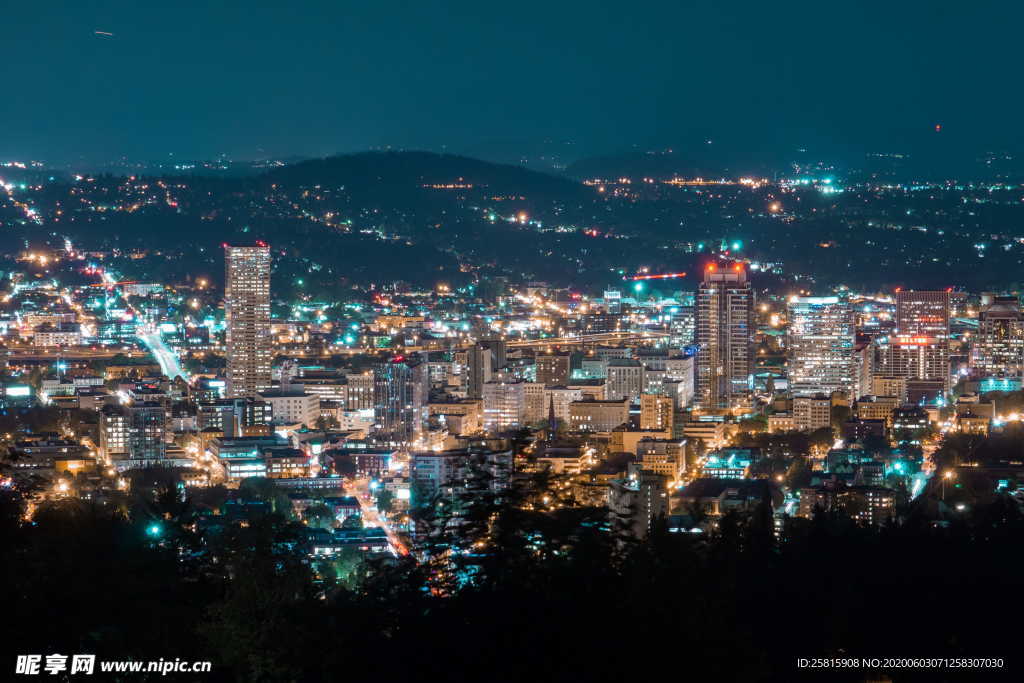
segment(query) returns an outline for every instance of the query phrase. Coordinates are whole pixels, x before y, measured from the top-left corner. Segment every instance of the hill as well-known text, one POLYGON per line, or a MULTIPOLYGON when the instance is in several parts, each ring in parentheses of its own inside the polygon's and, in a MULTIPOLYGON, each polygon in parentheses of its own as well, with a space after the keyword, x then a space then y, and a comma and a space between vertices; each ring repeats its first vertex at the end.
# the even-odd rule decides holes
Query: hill
POLYGON ((303 186, 344 187, 347 193, 369 199, 382 193, 392 198, 399 193, 433 190, 431 186, 454 185, 471 186, 470 190, 483 191, 488 195, 515 195, 537 200, 575 197, 588 191, 576 181, 527 169, 519 166, 492 163, 467 157, 420 151, 384 151, 358 153, 305 161, 273 170, 264 175, 263 179, 280 185, 303 186))

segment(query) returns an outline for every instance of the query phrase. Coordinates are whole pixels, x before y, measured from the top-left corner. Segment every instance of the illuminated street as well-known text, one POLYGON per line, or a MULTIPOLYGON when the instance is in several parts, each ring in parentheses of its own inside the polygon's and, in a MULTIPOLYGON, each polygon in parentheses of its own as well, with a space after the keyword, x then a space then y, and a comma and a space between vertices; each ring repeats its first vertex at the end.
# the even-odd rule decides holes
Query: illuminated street
POLYGON ((145 326, 139 333, 139 339, 153 355, 159 364, 162 373, 170 379, 181 378, 188 381, 188 374, 181 368, 177 354, 164 343, 159 331, 150 326, 145 326))

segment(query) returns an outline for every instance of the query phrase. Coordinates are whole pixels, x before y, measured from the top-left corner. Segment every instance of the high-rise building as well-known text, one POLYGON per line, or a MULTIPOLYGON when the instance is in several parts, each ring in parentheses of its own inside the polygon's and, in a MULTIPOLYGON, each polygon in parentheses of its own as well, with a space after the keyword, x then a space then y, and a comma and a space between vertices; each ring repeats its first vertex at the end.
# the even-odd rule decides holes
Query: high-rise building
POLYGON ((467 351, 467 397, 472 398, 482 398, 483 384, 492 380, 494 374, 506 366, 506 343, 500 339, 482 339, 467 351))
POLYGON ((693 292, 684 292, 680 298, 681 306, 669 308, 672 317, 669 322, 670 344, 676 347, 681 347, 692 345, 695 340, 695 296, 693 292))
POLYGON ((197 424, 200 429, 219 429, 225 437, 231 438, 269 434, 273 416, 272 407, 264 401, 241 398, 219 399, 200 402, 197 407, 197 424))
POLYGON ((485 383, 482 392, 484 419, 484 428, 488 431, 494 433, 519 427, 524 424, 526 411, 525 390, 526 383, 521 381, 508 379, 503 373, 498 379, 485 383))
POLYGON ((101 411, 99 417, 99 430, 100 452, 109 460, 123 459, 128 456, 129 427, 128 418, 121 406, 105 406, 101 411))
POLYGON ((101 411, 99 425, 100 448, 102 453, 112 460, 138 462, 140 466, 160 461, 165 455, 166 410, 162 404, 156 402, 141 401, 125 406, 107 406, 101 411))
POLYGON ((849 397, 855 392, 856 371, 854 354, 855 334, 853 312, 848 302, 833 296, 829 297, 792 297, 788 304, 789 327, 787 337, 789 357, 788 373, 790 390, 795 395, 802 396, 822 393, 829 395, 833 392, 841 392, 849 397))
POLYGON ((270 331, 270 283, 271 261, 269 246, 261 244, 255 246, 226 246, 225 304, 227 363, 227 395, 231 397, 239 396, 252 397, 271 386, 272 341, 270 331))
POLYGON ((627 398, 632 401, 639 397, 643 390, 644 369, 640 361, 628 359, 612 359, 607 365, 606 396, 612 399, 618 399, 627 398))
POLYGON ((882 346, 881 361, 881 374, 905 376, 909 379, 940 380, 945 391, 949 391, 950 383, 949 344, 950 334, 950 293, 946 291, 899 291, 896 297, 896 333, 882 346))
POLYGON ((971 362, 973 368, 984 375, 1004 373, 1010 375, 1020 375, 1024 370, 1024 319, 1018 298, 1015 296, 996 297, 991 304, 979 314, 979 326, 974 339, 971 362))
POLYGON ((571 354, 559 352, 548 354, 537 354, 536 359, 536 382, 545 385, 567 385, 570 376, 571 354))
POLYGON ((672 397, 646 394, 640 396, 641 403, 640 430, 649 430, 672 431, 674 423, 675 402, 672 397))
POLYGON ((931 380, 939 383, 940 390, 948 391, 950 387, 950 372, 948 340, 921 336, 897 336, 880 341, 878 345, 879 351, 878 374, 893 377, 902 377, 908 380, 931 380))
POLYGON ((164 437, 166 430, 166 409, 160 402, 140 401, 131 404, 125 407, 129 428, 129 457, 134 460, 156 461, 161 459, 165 456, 166 448, 164 441, 164 437))
POLYGON ((906 337, 929 337, 948 340, 949 336, 950 306, 950 293, 946 291, 898 291, 896 297, 896 335, 906 337))
POLYGON ((812 396, 798 396, 793 399, 793 416, 795 429, 799 431, 812 431, 831 426, 831 401, 829 396, 824 393, 812 396))
POLYGON ((753 298, 752 289, 741 264, 736 264, 730 268, 720 268, 714 264, 708 264, 697 295, 697 324, 696 401, 701 409, 708 411, 729 409, 750 403, 749 379, 752 372, 753 298))
POLYGON ((379 439, 396 443, 412 443, 422 430, 426 414, 429 388, 426 364, 412 362, 400 356, 391 360, 379 363, 374 368, 374 432, 379 439))

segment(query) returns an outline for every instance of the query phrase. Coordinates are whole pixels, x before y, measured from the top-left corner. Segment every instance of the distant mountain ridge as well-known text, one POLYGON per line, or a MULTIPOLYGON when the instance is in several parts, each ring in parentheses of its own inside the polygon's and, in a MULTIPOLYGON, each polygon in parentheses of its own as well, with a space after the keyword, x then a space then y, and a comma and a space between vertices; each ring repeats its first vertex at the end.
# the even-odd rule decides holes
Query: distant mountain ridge
POLYGON ((383 190, 389 187, 403 190, 450 184, 471 186, 475 189, 486 188, 488 194, 512 194, 529 196, 533 198, 556 197, 570 197, 588 192, 584 185, 570 179, 527 169, 520 166, 494 163, 463 156, 421 151, 370 151, 304 161, 269 171, 261 177, 273 183, 303 186, 319 185, 329 187, 345 186, 351 192, 383 190))

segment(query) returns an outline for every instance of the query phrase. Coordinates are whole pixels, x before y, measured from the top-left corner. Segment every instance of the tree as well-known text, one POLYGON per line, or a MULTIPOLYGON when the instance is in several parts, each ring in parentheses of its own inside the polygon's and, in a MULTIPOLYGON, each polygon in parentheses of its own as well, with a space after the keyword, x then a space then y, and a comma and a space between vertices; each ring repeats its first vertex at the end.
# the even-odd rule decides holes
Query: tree
POLYGON ((341 524, 341 529, 348 530, 358 530, 364 528, 364 523, 361 515, 357 513, 355 514, 351 514, 345 517, 341 524))
POLYGON ((865 451, 870 454, 880 454, 888 451, 890 447, 888 440, 883 436, 877 434, 869 433, 863 439, 862 444, 865 451))
POLYGON ((239 486, 239 492, 245 499, 263 502, 269 504, 271 511, 288 519, 294 519, 295 517, 291 500, 286 493, 278 488, 272 479, 264 477, 249 477, 242 480, 239 486))
POLYGON ((391 491, 384 488, 380 488, 376 498, 376 505, 380 512, 387 514, 393 510, 394 495, 391 491))
POLYGON ((328 529, 332 527, 336 519, 333 510, 328 506, 321 504, 315 504, 305 509, 302 516, 307 525, 314 528, 328 529))

